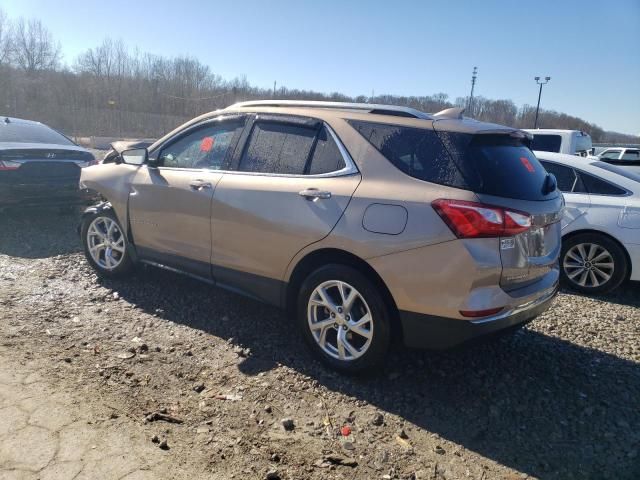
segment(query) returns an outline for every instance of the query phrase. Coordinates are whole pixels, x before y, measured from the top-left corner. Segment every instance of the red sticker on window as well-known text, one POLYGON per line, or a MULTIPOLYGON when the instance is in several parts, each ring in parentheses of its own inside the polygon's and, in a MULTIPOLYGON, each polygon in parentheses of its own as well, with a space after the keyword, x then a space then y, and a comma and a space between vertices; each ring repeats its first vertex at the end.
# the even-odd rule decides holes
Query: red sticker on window
POLYGON ((204 137, 202 141, 200 147, 200 151, 203 152, 210 152, 213 147, 214 143, 214 139, 211 137, 204 137))
POLYGON ((522 163, 528 171, 528 172, 533 173, 535 172, 535 168, 534 167, 526 157, 520 157, 520 159, 522 163))

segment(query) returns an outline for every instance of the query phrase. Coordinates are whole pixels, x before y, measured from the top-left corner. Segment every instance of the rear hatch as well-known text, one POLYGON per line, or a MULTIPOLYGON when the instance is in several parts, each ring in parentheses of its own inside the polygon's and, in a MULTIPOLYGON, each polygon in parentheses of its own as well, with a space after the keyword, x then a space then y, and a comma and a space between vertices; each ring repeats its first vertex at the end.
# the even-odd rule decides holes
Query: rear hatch
POLYGON ((478 134, 437 132, 463 175, 470 189, 474 191, 480 203, 527 214, 531 216, 531 226, 527 231, 512 236, 499 238, 500 254, 503 268, 500 283, 505 292, 529 285, 539 279, 557 266, 561 245, 560 221, 564 204, 562 196, 556 188, 555 178, 549 175, 526 145, 527 141, 519 132, 495 134, 478 134))

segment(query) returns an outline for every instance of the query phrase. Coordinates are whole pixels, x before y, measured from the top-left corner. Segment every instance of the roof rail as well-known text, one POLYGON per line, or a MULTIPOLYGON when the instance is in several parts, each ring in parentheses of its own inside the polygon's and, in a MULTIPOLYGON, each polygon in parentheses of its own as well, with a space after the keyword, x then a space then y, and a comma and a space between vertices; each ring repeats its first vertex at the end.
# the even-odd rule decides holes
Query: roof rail
POLYGON ((314 101, 282 100, 259 100, 257 101, 247 101, 234 104, 227 108, 268 107, 291 107, 314 108, 333 109, 352 110, 367 111, 365 112, 387 115, 418 118, 421 119, 434 119, 431 115, 413 108, 392 105, 361 103, 314 101))
POLYGON ((453 107, 441 111, 433 115, 436 119, 462 119, 465 108, 461 107, 453 107))

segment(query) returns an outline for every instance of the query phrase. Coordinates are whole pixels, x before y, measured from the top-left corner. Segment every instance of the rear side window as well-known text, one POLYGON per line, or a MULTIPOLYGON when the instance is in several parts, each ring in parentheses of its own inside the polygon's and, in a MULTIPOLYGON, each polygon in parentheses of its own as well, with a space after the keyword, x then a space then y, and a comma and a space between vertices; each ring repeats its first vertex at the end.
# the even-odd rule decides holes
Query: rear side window
POLYGON ((572 192, 577 181, 577 176, 573 168, 549 162, 541 161, 541 163, 548 172, 553 174, 556 177, 558 189, 563 192, 572 192))
POLYGON ((18 123, 14 121, 9 123, 4 122, 0 122, 0 142, 36 143, 44 143, 60 145, 74 145, 74 143, 63 135, 45 125, 33 123, 33 124, 18 123))
POLYGON ((254 126, 247 146, 240 161, 238 170, 248 172, 276 173, 281 174, 304 174, 305 167, 313 146, 316 133, 315 129, 297 125, 272 122, 257 122, 254 126))
POLYGON ((333 137, 325 126, 313 127, 298 124, 266 121, 258 121, 254 126, 238 167, 238 171, 279 174, 302 175, 314 175, 330 173, 344 169, 346 165, 341 152, 333 137))
POLYGON ((603 180, 584 172, 580 172, 580 176, 587 192, 591 194, 615 196, 625 195, 627 192, 623 189, 603 180))
POLYGON ((635 161, 640 160, 640 151, 638 150, 626 150, 624 154, 622 155, 621 160, 626 161, 635 161))
POLYGON ((438 184, 469 189, 460 171, 455 164, 453 159, 446 150, 437 133, 433 130, 367 122, 351 121, 350 124, 394 165, 403 172, 415 178, 438 184))
POLYGON ((559 153, 560 152, 561 142, 562 141, 561 136, 557 135, 541 134, 535 134, 531 146, 531 150, 538 151, 543 151, 559 153))

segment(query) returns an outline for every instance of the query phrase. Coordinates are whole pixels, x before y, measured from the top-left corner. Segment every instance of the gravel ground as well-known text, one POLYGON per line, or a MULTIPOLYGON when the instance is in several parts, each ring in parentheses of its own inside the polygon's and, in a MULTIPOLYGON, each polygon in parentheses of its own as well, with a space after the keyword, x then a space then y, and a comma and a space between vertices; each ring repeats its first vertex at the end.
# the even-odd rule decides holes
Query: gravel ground
POLYGON ((87 403, 107 401, 125 419, 145 429, 149 439, 168 442, 162 454, 197 473, 198 478, 272 479, 488 479, 547 478, 640 479, 640 284, 629 284, 607 298, 590 298, 563 292, 549 311, 522 331, 489 342, 439 354, 395 348, 384 371, 367 379, 338 376, 319 365, 303 347, 289 322, 280 311, 172 273, 148 267, 126 281, 99 280, 84 261, 75 229, 79 217, 48 212, 24 214, 0 213, 0 340, 16 360, 39 360, 45 377, 62 388, 74 389, 87 403))

